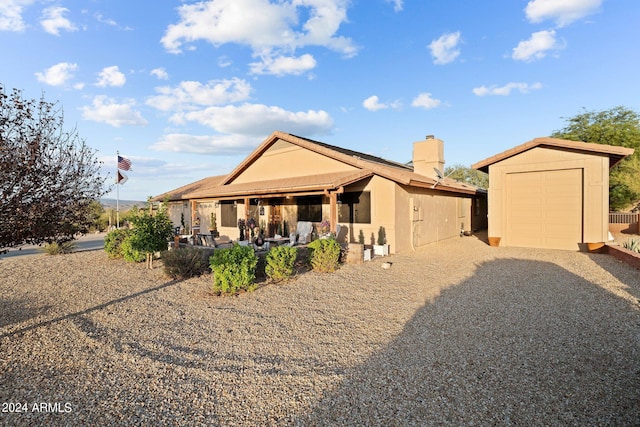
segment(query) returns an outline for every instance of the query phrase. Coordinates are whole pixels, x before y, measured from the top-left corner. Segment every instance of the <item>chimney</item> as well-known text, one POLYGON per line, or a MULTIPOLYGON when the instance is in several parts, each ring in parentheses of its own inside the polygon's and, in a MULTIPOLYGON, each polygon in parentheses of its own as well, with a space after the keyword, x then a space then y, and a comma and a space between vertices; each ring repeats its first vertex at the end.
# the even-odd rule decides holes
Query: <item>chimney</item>
POLYGON ((443 175, 445 162, 444 157, 444 142, 433 135, 427 135, 425 139, 426 140, 415 142, 413 146, 413 162, 414 172, 419 174, 425 176, 438 180, 439 178, 434 168, 437 168, 443 175))

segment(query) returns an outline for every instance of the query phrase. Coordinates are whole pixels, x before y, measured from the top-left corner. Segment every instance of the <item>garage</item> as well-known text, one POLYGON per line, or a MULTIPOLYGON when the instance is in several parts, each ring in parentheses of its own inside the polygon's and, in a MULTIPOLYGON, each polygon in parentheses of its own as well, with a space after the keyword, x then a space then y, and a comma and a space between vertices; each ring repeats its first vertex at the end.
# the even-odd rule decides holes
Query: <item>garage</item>
POLYGON ((632 149, 622 147, 565 140, 545 137, 535 139, 472 165, 473 168, 489 173, 488 206, 488 232, 493 241, 499 240, 499 246, 509 246, 573 250, 582 250, 586 243, 606 242, 608 238, 609 169, 625 157, 633 153, 632 149))
POLYGON ((582 170, 578 169, 528 172, 507 174, 506 191, 506 245, 525 247, 542 247, 558 249, 577 249, 576 244, 582 241, 582 170))

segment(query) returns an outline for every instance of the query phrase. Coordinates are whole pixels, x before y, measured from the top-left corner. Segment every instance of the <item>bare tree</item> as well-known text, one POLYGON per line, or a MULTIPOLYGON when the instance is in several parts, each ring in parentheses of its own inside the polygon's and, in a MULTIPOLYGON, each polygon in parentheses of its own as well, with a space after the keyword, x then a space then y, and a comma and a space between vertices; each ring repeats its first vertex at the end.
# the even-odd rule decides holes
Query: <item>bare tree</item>
POLYGON ((92 222, 90 204, 108 191, 104 185, 107 178, 100 175, 101 162, 96 159, 95 152, 79 136, 76 129, 65 131, 62 109, 57 104, 45 101, 44 96, 39 100, 23 100, 21 91, 15 89, 9 94, 5 93, 4 86, 0 85, 0 249, 26 243, 34 244, 71 241, 77 233, 85 233, 92 222))

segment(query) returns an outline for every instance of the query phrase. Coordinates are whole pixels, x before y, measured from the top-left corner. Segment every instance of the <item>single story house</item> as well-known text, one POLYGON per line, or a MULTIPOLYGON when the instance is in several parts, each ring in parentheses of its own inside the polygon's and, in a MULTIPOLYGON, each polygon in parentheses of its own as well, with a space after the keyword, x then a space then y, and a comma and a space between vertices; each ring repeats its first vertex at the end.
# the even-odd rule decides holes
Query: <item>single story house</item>
POLYGON ((338 224, 347 229, 346 240, 354 244, 364 236, 366 245, 376 242, 381 226, 392 253, 404 251, 456 236, 462 232, 486 228, 486 191, 442 176, 444 165, 444 142, 429 135, 425 140, 414 143, 412 163, 404 164, 282 132, 276 131, 263 141, 249 156, 227 175, 209 177, 154 197, 155 202, 168 201, 170 217, 176 226, 183 226, 189 232, 207 233, 215 220, 217 232, 232 239, 239 238, 238 220, 253 218, 267 237, 296 233, 298 221, 311 222, 319 232, 322 225, 329 225, 330 231, 335 232, 338 224))
POLYGON ((543 137, 535 139, 474 164, 472 168, 489 173, 488 206, 488 236, 500 239, 499 246, 511 246, 576 250, 584 250, 585 244, 607 242, 609 229, 609 169, 628 155, 633 154, 633 149, 623 147, 543 137))

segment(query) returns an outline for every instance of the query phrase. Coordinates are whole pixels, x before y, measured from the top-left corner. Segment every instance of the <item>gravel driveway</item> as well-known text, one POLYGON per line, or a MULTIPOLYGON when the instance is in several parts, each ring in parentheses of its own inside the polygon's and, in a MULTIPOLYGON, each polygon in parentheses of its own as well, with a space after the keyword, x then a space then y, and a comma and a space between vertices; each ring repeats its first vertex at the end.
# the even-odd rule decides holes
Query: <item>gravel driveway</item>
POLYGON ((149 272, 143 266, 108 260, 102 250, 55 257, 41 255, 0 259, 0 425, 241 425, 258 426, 281 425, 506 425, 539 426, 639 425, 640 417, 640 272, 607 255, 546 250, 490 247, 474 236, 444 241, 415 252, 385 258, 394 263, 388 271, 381 268, 382 258, 362 265, 346 265, 334 274, 305 273, 285 285, 269 285, 238 297, 214 297, 208 293, 212 277, 170 282, 159 267, 149 272))

